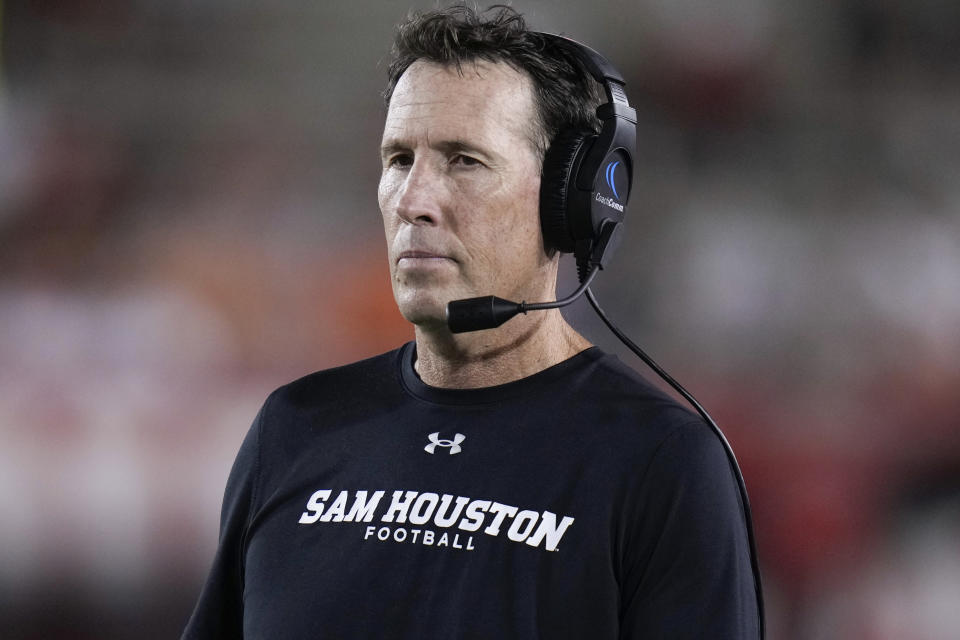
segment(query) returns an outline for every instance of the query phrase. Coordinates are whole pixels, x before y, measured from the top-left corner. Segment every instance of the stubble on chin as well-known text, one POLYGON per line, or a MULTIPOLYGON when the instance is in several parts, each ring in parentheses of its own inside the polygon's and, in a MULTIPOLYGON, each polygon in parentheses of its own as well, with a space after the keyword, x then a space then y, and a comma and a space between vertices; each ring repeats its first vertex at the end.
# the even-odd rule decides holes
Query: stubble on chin
POLYGON ((432 291, 427 287, 399 283, 394 281, 394 297, 401 315, 410 323, 424 328, 442 326, 446 325, 446 305, 449 301, 438 291, 432 291))

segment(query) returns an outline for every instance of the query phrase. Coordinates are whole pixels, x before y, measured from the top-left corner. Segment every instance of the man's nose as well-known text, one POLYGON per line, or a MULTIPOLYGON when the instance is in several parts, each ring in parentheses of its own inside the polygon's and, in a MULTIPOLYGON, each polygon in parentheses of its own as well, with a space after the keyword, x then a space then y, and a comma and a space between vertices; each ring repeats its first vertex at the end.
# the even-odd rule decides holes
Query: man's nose
POLYGON ((449 195, 441 172, 419 157, 412 165, 403 182, 400 195, 397 204, 397 213, 400 218, 407 222, 412 224, 433 226, 439 224, 442 219, 445 206, 449 195))

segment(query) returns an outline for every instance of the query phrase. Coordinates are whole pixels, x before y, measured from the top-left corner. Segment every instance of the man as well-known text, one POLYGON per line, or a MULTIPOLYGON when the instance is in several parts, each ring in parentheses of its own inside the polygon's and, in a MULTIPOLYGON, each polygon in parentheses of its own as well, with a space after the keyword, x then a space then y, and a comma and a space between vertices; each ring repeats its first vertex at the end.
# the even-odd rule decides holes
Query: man
POLYGON ((399 28, 387 97, 379 200, 386 234, 393 291, 401 312, 415 327, 416 343, 359 363, 314 374, 277 390, 268 398, 238 454, 224 497, 220 546, 208 581, 185 633, 185 638, 752 638, 758 635, 753 579, 740 497, 723 447, 702 421, 575 332, 556 310, 520 315, 498 329, 453 335, 444 321, 447 301, 490 293, 516 300, 553 299, 559 255, 543 243, 538 210, 543 151, 562 127, 595 128, 596 86, 577 61, 542 35, 527 31, 520 16, 505 7, 484 15, 458 7, 416 16, 399 28))

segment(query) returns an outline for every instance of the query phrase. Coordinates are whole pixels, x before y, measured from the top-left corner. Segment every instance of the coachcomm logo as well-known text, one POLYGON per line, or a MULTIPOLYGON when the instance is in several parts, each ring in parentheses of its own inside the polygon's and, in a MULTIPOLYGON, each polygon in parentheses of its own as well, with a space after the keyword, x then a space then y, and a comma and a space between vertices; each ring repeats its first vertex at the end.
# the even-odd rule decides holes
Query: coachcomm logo
POLYGON ((614 209, 623 213, 624 207, 612 198, 603 196, 599 192, 595 192, 595 200, 600 203, 604 205, 614 209))
POLYGON ((615 198, 601 195, 599 191, 595 192, 595 200, 600 203, 606 206, 616 210, 622 213, 624 210, 624 206, 618 202, 620 197, 616 188, 614 176, 615 169, 622 163, 618 160, 609 162, 605 170, 605 175, 606 183, 613 193, 615 198))

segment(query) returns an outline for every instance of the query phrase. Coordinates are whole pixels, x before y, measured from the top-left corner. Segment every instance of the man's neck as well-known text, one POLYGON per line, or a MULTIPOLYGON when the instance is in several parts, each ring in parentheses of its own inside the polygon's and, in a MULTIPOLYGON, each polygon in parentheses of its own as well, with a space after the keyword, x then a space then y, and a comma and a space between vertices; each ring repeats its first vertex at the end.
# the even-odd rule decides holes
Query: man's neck
POLYGON ((445 330, 432 331, 418 326, 416 330, 417 353, 416 370, 423 381, 430 386, 445 388, 476 388, 494 386, 523 378, 560 363, 592 345, 568 324, 557 309, 518 316, 500 328, 454 335, 445 330))

